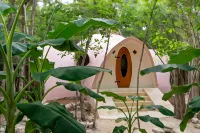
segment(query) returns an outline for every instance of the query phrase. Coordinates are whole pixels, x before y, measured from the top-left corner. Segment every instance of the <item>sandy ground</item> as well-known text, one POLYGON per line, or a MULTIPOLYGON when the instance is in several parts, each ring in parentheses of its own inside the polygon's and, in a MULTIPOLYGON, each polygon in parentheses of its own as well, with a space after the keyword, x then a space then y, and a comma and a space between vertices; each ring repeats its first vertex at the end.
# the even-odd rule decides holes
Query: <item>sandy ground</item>
MULTIPOLYGON (((100 118, 97 122, 97 128, 93 130, 92 129, 88 130, 87 129, 87 133, 112 133, 112 129, 113 130, 115 126, 124 125, 124 123, 120 123, 116 124, 114 120, 100 120, 100 118)), ((176 131, 176 133, 182 133, 179 129, 180 120, 179 120, 172 118, 163 118, 159 119, 165 124, 163 125, 168 126, 174 128, 176 131)), ((157 127, 150 123, 141 122, 141 128, 147 129, 145 130, 149 133, 153 133, 152 130, 152 129, 157 127)), ((184 132, 185 133, 200 133, 200 129, 196 129, 192 123, 189 123, 187 127, 184 132)), ((137 123, 135 123, 134 126, 137 127, 137 123)))

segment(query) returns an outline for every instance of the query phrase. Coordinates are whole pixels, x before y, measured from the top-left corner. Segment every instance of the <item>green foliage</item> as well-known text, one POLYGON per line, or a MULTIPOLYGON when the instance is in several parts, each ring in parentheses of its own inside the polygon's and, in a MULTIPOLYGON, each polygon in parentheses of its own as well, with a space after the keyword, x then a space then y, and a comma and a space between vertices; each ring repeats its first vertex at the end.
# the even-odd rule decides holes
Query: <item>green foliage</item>
POLYGON ((138 130, 142 133, 147 133, 145 129, 140 129, 138 130))
POLYGON ((166 127, 164 125, 159 119, 154 117, 150 117, 149 115, 144 115, 146 116, 139 116, 138 118, 143 121, 146 122, 150 122, 155 125, 161 128, 162 128, 166 127))
POLYGON ((173 70, 178 69, 188 71, 196 70, 198 68, 196 67, 187 65, 179 64, 166 64, 162 65, 159 65, 145 69, 140 71, 140 74, 143 75, 148 74, 152 72, 164 72, 162 73, 166 72, 169 72, 173 70))
POLYGON ((30 70, 32 74, 33 74, 39 71, 40 69, 41 72, 45 72, 49 70, 54 69, 54 64, 56 63, 52 62, 51 62, 47 59, 37 59, 35 62, 33 61, 30 62, 30 70), (43 66, 44 67, 40 68, 41 65, 36 65, 38 64, 42 64, 43 62, 43 66), (38 63, 35 63, 36 62, 38 63))
POLYGON ((126 101, 126 97, 118 95, 112 92, 106 91, 102 92, 100 92, 100 93, 109 97, 114 97, 112 98, 116 99, 123 101, 126 101))
POLYGON ((85 66, 73 66, 71 67, 61 67, 44 72, 38 72, 33 74, 33 78, 37 81, 40 82, 46 80, 50 75, 59 79, 71 81, 75 81, 82 80, 86 78, 90 77, 99 73, 100 72, 104 71, 110 73, 111 75, 111 70, 105 69, 99 67, 85 66))
POLYGON ((68 39, 80 32, 86 30, 91 26, 99 26, 108 27, 106 28, 112 27, 117 24, 117 22, 112 20, 96 18, 86 18, 84 19, 83 19, 72 21, 68 23, 60 23, 56 29, 52 32, 49 33, 48 37, 51 38, 63 38, 68 39))
POLYGON ((79 84, 67 83, 61 82, 57 82, 57 85, 63 85, 67 90, 74 91, 78 91, 83 94, 88 95, 93 98, 97 100, 98 101, 104 101, 105 103, 105 98, 98 94, 94 92, 90 89, 86 87, 79 84))
POLYGON ((77 122, 70 113, 66 111, 65 107, 57 103, 50 103, 46 105, 44 105, 39 102, 34 102, 36 103, 29 103, 21 104, 17 104, 17 108, 30 119, 30 120, 43 127, 45 127, 49 128, 52 132, 57 133, 86 133, 84 126, 77 122), (53 126, 55 125, 60 125, 58 126, 53 126))
POLYGON ((183 50, 176 54, 170 56, 170 58, 169 63, 172 64, 176 63, 177 64, 185 64, 191 61, 196 58, 200 57, 200 49, 193 48, 189 48, 184 50, 183 50))
MULTIPOLYGON (((155 125, 159 127, 164 128, 164 124, 157 118, 153 117, 148 116, 150 115, 135 117, 135 116, 139 111, 145 108, 152 111, 153 110, 157 110, 164 115, 169 116, 174 116, 174 113, 170 110, 160 105, 150 105, 144 106, 142 105, 136 112, 132 112, 133 105, 132 103, 131 109, 127 106, 126 99, 127 98, 116 94, 112 92, 105 91, 100 93, 103 94, 109 97, 111 97, 115 99, 119 100, 123 102, 128 112, 126 112, 122 109, 118 107, 114 106, 101 106, 97 108, 100 109, 105 109, 114 110, 118 110, 124 114, 124 117, 121 117, 115 120, 118 123, 122 121, 125 121, 127 123, 127 127, 115 127, 115 130, 114 128, 113 132, 116 131, 124 133, 122 132, 124 132, 126 128, 128 131, 128 133, 131 133, 133 129, 133 122, 137 119, 139 119, 145 122, 150 122, 155 125), (120 129, 124 129, 124 130, 120 130, 120 129)), ((129 96, 127 97, 131 98, 133 103, 136 102, 134 101, 144 100, 144 97, 138 96, 129 96)), ((144 133, 147 132, 143 129, 139 128, 140 132, 144 133)))
POLYGON ((145 106, 141 106, 141 109, 145 108, 149 110, 157 110, 161 113, 166 116, 174 116, 174 113, 170 110, 169 110, 161 105, 147 105, 145 106))
POLYGON ((133 100, 133 102, 136 101, 145 101, 144 97, 138 96, 128 96, 129 98, 133 100))
POLYGON ((17 10, 15 8, 11 6, 0 1, 0 13, 4 15, 6 15, 12 12, 15 12, 17 10))
POLYGON ((188 84, 181 86, 173 86, 171 91, 167 93, 164 94, 162 99, 166 101, 167 100, 171 98, 174 94, 181 94, 189 92, 189 90, 190 90, 192 86, 198 86, 199 87, 200 86, 199 83, 195 83, 193 84, 188 84))
POLYGON ((123 132, 127 130, 127 127, 126 127, 122 125, 121 126, 117 126, 114 128, 112 133, 125 133, 123 132))
POLYGON ((194 97, 188 104, 188 110, 184 117, 182 123, 181 121, 180 127, 181 131, 184 131, 186 127, 189 120, 194 117, 194 115, 200 111, 200 103, 199 105, 200 101, 200 96, 196 96, 198 97, 194 97))

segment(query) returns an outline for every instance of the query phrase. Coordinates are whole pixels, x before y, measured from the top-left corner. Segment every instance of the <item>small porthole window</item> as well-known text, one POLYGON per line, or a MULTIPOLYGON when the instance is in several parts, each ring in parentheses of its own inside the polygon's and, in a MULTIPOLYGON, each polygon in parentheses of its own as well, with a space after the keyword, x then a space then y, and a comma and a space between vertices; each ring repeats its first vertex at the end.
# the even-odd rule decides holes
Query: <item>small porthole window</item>
POLYGON ((125 77, 127 73, 127 71, 128 63, 127 58, 125 54, 123 54, 121 58, 121 73, 123 77, 125 77))

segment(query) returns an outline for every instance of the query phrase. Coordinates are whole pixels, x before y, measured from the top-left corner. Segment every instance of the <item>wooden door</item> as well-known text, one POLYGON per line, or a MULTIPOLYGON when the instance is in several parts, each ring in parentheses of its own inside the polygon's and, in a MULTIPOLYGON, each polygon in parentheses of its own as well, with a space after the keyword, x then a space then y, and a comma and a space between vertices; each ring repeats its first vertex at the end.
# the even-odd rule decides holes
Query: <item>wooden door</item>
POLYGON ((131 57, 129 51, 126 47, 122 47, 119 51, 117 56, 116 59, 116 81, 119 89, 120 88, 129 88, 131 80, 132 74, 132 64, 131 57))

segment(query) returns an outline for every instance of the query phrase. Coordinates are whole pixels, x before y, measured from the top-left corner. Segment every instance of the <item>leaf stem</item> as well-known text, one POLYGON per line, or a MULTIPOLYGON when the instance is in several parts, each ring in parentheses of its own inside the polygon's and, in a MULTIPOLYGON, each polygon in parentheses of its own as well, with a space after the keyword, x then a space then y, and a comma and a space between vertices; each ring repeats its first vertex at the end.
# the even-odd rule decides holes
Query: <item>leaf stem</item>
POLYGON ((0 19, 3 25, 3 28, 5 40, 6 42, 8 39, 8 31, 6 25, 5 20, 1 12, 0 14, 0 19))
POLYGON ((5 102, 9 103, 7 104, 10 105, 10 99, 8 95, 5 90, 1 87, 0 86, 0 91, 1 91, 5 99, 5 102))
POLYGON ((56 85, 54 86, 49 89, 48 90, 43 96, 42 99, 43 100, 48 93, 56 87, 61 85, 56 85))
POLYGON ((35 80, 33 80, 31 81, 24 86, 25 87, 21 89, 21 90, 15 99, 15 103, 18 103, 21 99, 25 91, 35 80))
POLYGON ((31 53, 31 50, 29 50, 21 59, 18 64, 14 72, 13 76, 13 80, 14 82, 17 76, 18 72, 18 71, 21 66, 25 60, 27 56, 31 53))

